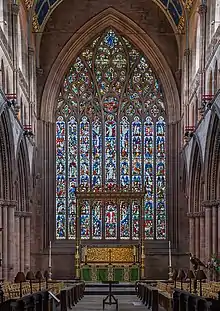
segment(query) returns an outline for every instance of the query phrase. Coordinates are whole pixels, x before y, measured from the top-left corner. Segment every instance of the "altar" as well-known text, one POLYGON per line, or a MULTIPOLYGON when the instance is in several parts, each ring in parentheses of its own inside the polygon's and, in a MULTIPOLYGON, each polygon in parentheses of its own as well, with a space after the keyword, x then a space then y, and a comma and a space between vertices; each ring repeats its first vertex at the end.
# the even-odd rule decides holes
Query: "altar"
POLYGON ((82 257, 84 260, 81 264, 81 279, 85 281, 100 282, 109 280, 123 282, 136 282, 139 278, 138 248, 135 246, 129 246, 101 247, 103 246, 95 247, 89 247, 85 246, 82 250, 82 257))

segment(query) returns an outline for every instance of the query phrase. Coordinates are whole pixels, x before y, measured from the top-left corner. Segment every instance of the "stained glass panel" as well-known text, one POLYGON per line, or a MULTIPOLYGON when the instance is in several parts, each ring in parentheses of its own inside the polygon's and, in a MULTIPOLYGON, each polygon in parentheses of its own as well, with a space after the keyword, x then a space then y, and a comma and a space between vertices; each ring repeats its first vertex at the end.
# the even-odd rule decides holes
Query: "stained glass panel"
POLYGON ((95 239, 101 239, 102 237, 102 202, 100 201, 96 201, 93 203, 92 210, 92 238, 95 239))
POLYGON ((83 201, 80 207, 80 212, 81 230, 81 239, 89 239, 90 237, 90 206, 89 201, 85 201, 87 200, 83 201))
POLYGON ((80 123, 80 185, 84 188, 88 188, 90 185, 90 132, 90 128, 89 123, 87 117, 83 117, 81 122, 80 123))
POLYGON ((76 120, 74 118, 70 118, 72 119, 68 122, 68 236, 71 240, 72 239, 76 237, 76 198, 75 193, 78 182, 77 178, 78 176, 77 167, 78 169, 78 148, 77 143, 78 139, 77 124, 76 120))
POLYGON ((133 122, 132 123, 132 186, 136 189, 141 189, 142 187, 142 138, 142 129, 140 119, 139 117, 135 117, 133 122))
POLYGON ((102 130, 101 123, 98 119, 93 122, 92 131, 92 183, 93 189, 97 189, 101 187, 102 183, 102 130))
POLYGON ((80 231, 82 239, 140 239, 140 217, 143 211, 144 239, 166 239, 166 165, 165 149, 166 137, 165 108, 161 84, 155 75, 147 58, 127 39, 118 34, 112 29, 108 29, 85 48, 74 61, 65 77, 57 101, 56 124, 56 239, 76 239, 76 208, 77 202, 76 195, 77 191, 90 192, 94 194, 95 201, 83 199, 80 218, 80 231), (142 206, 138 200, 132 199, 129 203, 124 201, 116 204, 112 196, 107 205, 95 196, 101 191, 116 191, 137 193, 146 190, 146 194, 142 206))
POLYGON ((129 123, 127 117, 123 117, 123 118, 120 125, 120 184, 123 190, 129 189, 130 183, 130 132, 129 123))
POLYGON ((132 239, 134 240, 138 240, 140 236, 140 210, 141 206, 140 205, 137 201, 133 201, 132 204, 132 239))
POLYGON ((165 162, 165 122, 163 117, 159 117, 157 122, 156 123, 156 238, 159 239, 165 239, 166 237, 166 210, 165 205, 166 193, 166 189, 165 185, 166 181, 165 162))
POLYGON ((108 239, 116 239, 117 237, 117 206, 115 202, 107 202, 105 206, 105 238, 108 239))
POLYGON ((122 200, 120 203, 120 238, 123 239, 130 239, 130 207, 128 202, 123 202, 122 200))
POLYGON ((145 199, 144 216, 144 234, 146 239, 153 239, 154 237, 154 177, 153 179, 154 173, 154 168, 153 170, 154 164, 154 125, 151 117, 147 117, 145 122, 144 125, 144 170, 146 193, 145 199))
POLYGON ((56 235, 58 239, 66 238, 66 163, 65 159, 66 155, 66 127, 62 117, 59 117, 56 123, 56 235))
POLYGON ((105 124, 105 183, 108 187, 109 189, 113 188, 116 183, 116 123, 111 115, 110 115, 108 119, 105 124))

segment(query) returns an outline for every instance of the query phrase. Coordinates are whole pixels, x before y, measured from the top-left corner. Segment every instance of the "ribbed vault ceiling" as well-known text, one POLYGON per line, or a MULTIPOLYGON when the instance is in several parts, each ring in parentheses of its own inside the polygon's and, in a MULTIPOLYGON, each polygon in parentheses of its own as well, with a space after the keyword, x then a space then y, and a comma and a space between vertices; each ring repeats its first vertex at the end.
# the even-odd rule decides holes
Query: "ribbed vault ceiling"
MULTIPOLYGON (((161 8, 168 17, 170 21, 177 30, 178 32, 182 32, 184 30, 185 22, 185 12, 190 10, 194 0, 152 0, 161 8)), ((35 31, 42 31, 43 28, 50 15, 53 11, 61 2, 66 0, 25 0, 25 2, 27 9, 32 11, 33 27, 35 31)), ((146 0, 146 4, 147 2, 149 0, 146 0)))

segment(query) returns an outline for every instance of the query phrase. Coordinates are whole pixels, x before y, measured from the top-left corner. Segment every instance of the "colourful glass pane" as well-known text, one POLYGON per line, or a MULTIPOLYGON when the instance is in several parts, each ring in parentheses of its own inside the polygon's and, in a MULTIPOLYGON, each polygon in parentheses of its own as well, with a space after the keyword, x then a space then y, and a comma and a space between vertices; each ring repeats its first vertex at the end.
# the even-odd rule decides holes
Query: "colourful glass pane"
POLYGON ((117 205, 114 203, 116 202, 106 202, 105 207, 105 238, 108 239, 116 239, 117 237, 117 205))
POLYGON ((92 127, 92 183, 93 189, 97 189, 101 187, 102 183, 102 132, 101 121, 97 120, 93 122, 92 127))
POLYGON ((83 201, 80 207, 80 213, 81 231, 81 239, 90 239, 90 206, 89 201, 83 201))
POLYGON ((92 238, 95 239, 101 239, 102 237, 102 202, 100 201, 96 201, 93 203, 92 210, 92 238))
POLYGON ((140 205, 137 201, 133 201, 132 204, 132 239, 135 240, 139 239, 140 229, 140 205))
POLYGON ((120 238, 123 239, 130 239, 130 207, 128 202, 122 202, 124 201, 120 202, 120 238))
POLYGON ((75 192, 78 181, 77 176, 78 178, 78 149, 77 144, 78 140, 77 123, 76 121, 73 117, 68 123, 68 154, 67 159, 68 157, 68 235, 69 239, 72 239, 76 237, 76 199, 75 192))
POLYGON ((139 117, 135 117, 133 122, 132 123, 132 187, 140 190, 142 185, 142 141, 141 143, 142 137, 142 128, 141 123, 139 117))
POLYGON ((166 185, 166 181, 165 158, 165 122, 163 117, 159 117, 157 122, 156 123, 156 238, 159 239, 166 239, 166 185))
POLYGON ((106 121, 105 126, 105 182, 108 187, 111 188, 116 184, 116 123, 111 115, 110 114, 108 121, 106 121))
POLYGON ((120 180, 121 188, 125 190, 129 188, 130 184, 130 132, 128 118, 124 117, 121 122, 120 127, 120 180))
POLYGON ((65 123, 61 116, 56 123, 56 238, 61 239, 66 238, 66 164, 65 160, 66 152, 66 132, 65 123))
POLYGON ((86 188, 90 187, 90 128, 89 123, 87 119, 87 117, 83 117, 81 122, 80 123, 80 185, 86 188))
POLYGON ((144 125, 144 170, 145 182, 146 194, 145 198, 144 217, 144 235, 146 239, 153 239, 154 237, 154 125, 152 121, 151 117, 147 117, 145 122, 144 125))

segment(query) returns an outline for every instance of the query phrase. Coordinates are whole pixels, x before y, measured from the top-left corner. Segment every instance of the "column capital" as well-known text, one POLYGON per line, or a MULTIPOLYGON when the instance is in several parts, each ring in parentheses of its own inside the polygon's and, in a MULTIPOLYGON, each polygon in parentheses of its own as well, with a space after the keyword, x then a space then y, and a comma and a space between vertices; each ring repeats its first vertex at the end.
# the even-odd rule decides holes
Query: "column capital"
POLYGON ((42 68, 38 67, 37 66, 36 71, 37 76, 42 76, 44 72, 44 70, 42 68))
POLYGON ((193 212, 187 213, 187 216, 190 218, 195 218, 204 217, 205 215, 205 211, 200 211, 198 212, 193 212))
POLYGON ((17 201, 13 200, 0 200, 0 206, 1 206, 16 207, 17 205, 17 201))
POLYGON ((187 49, 185 49, 184 52, 184 56, 188 56, 192 53, 191 52, 189 48, 187 49))
POLYGON ((199 7, 198 13, 201 15, 199 16, 201 16, 207 13, 207 5, 205 4, 201 4, 199 7))
POLYGON ((32 215, 32 213, 31 212, 21 211, 15 211, 15 216, 18 217, 22 218, 23 217, 31 217, 32 215))
POLYGON ((19 11, 20 5, 16 3, 12 3, 11 6, 11 10, 13 15, 18 15, 19 11))
POLYGON ((214 206, 219 207, 220 207, 220 200, 211 200, 207 201, 203 201, 202 203, 202 206, 206 208, 209 207, 210 207, 210 208, 214 206))

